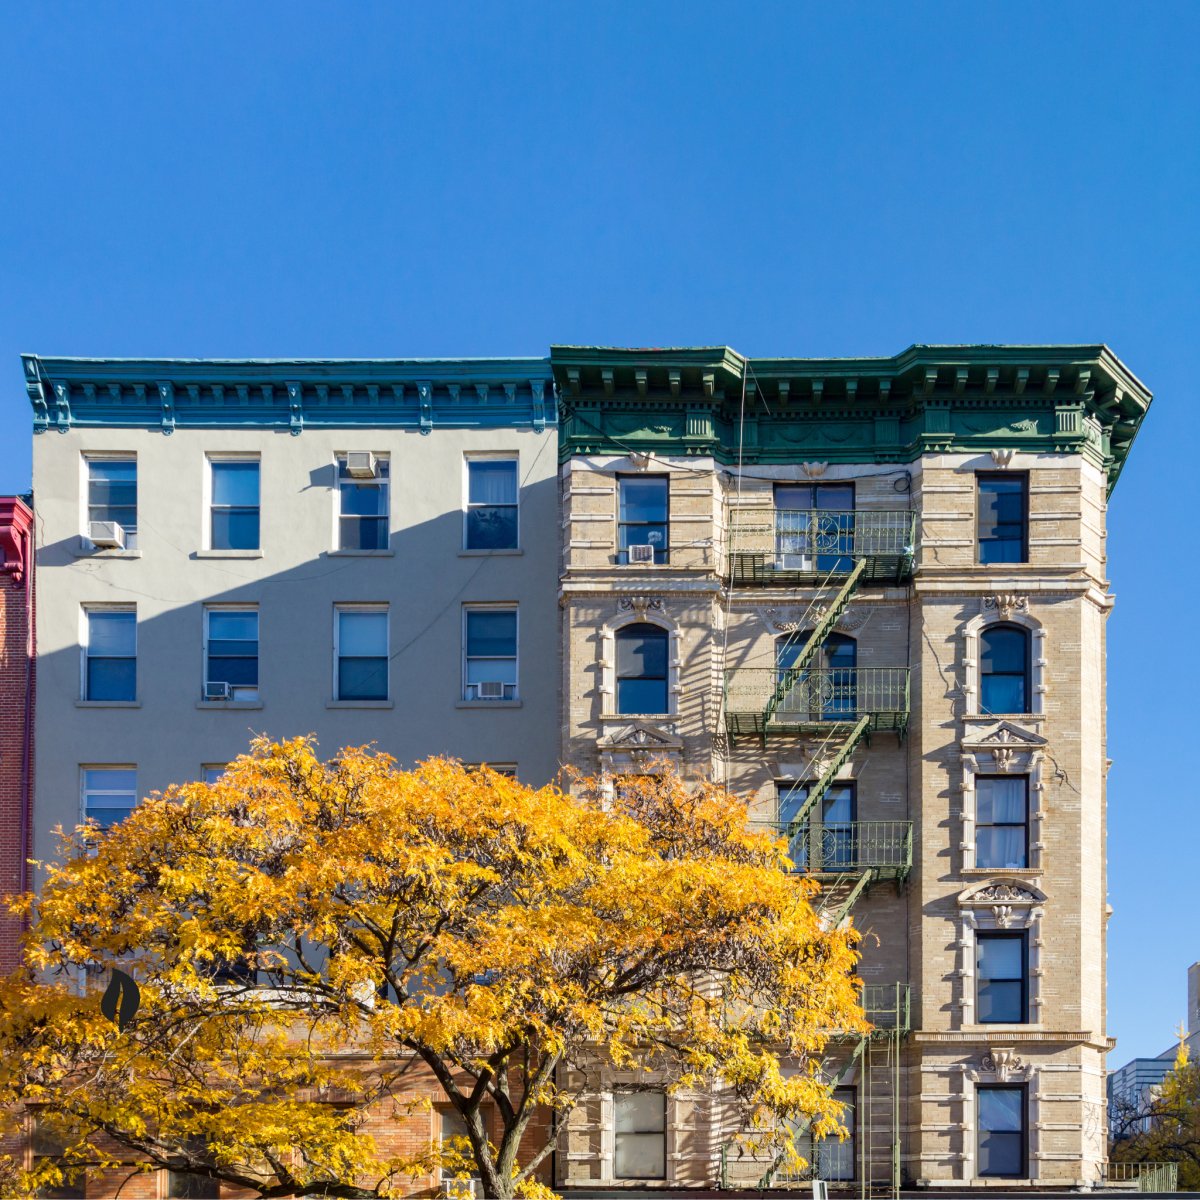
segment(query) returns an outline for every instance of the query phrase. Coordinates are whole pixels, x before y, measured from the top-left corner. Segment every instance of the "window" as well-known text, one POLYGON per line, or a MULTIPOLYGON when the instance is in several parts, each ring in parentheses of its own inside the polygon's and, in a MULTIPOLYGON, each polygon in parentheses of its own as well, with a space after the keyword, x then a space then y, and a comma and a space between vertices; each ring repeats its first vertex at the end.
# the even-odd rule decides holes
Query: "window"
POLYGON ((342 550, 383 550, 388 548, 389 522, 389 464, 386 458, 358 453, 350 464, 346 455, 338 456, 339 519, 338 548, 342 550), (374 475, 367 475, 365 471, 373 467, 374 475), (360 466, 358 459, 366 459, 366 465, 360 466), (351 464, 356 473, 350 474, 351 464))
POLYGON ((668 561, 669 481, 665 475, 618 476, 619 506, 618 561, 624 564, 636 560, 629 547, 644 545, 653 547, 653 562, 662 564, 668 561))
POLYGON ((620 1092, 614 1094, 615 1138, 614 1177, 618 1179, 664 1179, 666 1174, 666 1098, 663 1092, 620 1092))
POLYGON ((978 932, 976 936, 977 997, 977 1021, 981 1023, 1023 1023, 1027 1022, 1026 941, 1024 933, 1006 933, 978 932))
POLYGON ((819 1139, 816 1148, 816 1165, 819 1179, 831 1181, 852 1181, 855 1177, 856 1142, 855 1105, 857 1094, 855 1088, 834 1088, 833 1099, 845 1105, 840 1120, 850 1136, 843 1142, 835 1136, 819 1139))
POLYGON ((775 710, 781 717, 796 720, 842 720, 853 716, 857 710, 857 645, 854 638, 838 633, 830 633, 802 673, 796 677, 794 666, 811 635, 806 631, 787 635, 778 639, 776 645, 777 686, 785 689, 775 710))
POLYGON ((136 611, 131 609, 90 609, 85 611, 86 626, 84 656, 83 698, 87 701, 134 701, 136 692, 136 611))
POLYGON ((813 825, 811 813, 802 827, 793 828, 797 815, 807 800, 811 787, 808 783, 781 786, 777 795, 779 828, 789 837, 789 853, 795 866, 799 869, 818 871, 839 870, 852 867, 857 860, 856 789, 853 782, 831 784, 821 801, 821 821, 813 825))
POLYGON ((517 658, 518 618, 516 609, 472 608, 464 608, 464 699, 468 701, 516 700, 517 696, 518 669, 517 658))
POLYGON ((100 827, 106 829, 120 823, 133 809, 137 803, 136 769, 132 767, 84 767, 82 771, 82 806, 85 819, 96 822, 100 827))
POLYGON ((467 509, 465 519, 464 547, 471 550, 516 549, 518 545, 518 497, 519 493, 518 464, 516 458, 473 458, 466 459, 467 479, 467 509))
POLYGON ((335 609, 335 699, 342 701, 387 701, 389 692, 389 649, 388 610, 384 608, 345 607, 335 609))
POLYGON ((979 1085, 976 1091, 978 1111, 978 1176, 986 1177, 1024 1178, 1027 1172, 1025 1149, 1026 1144, 1025 1127, 1026 1098, 1024 1087, 979 1085))
MULTIPOLYGON (((219 1184, 207 1176, 169 1168, 167 1192, 168 1200, 209 1200, 219 1194, 219 1184)), ((196 1155, 202 1154, 206 1148, 205 1138, 187 1138, 186 1147, 187 1151, 196 1155)))
POLYGON ((853 550, 855 494, 854 484, 776 484, 774 490, 776 538, 776 562, 779 569, 848 572, 854 564, 848 554, 853 550))
POLYGON ((1022 628, 1002 625, 988 628, 980 635, 980 658, 981 712, 987 714, 1023 714, 1030 711, 1029 662, 1030 658, 1028 633, 1022 628))
POLYGON ((976 866, 984 868, 1027 868, 1028 776, 981 776, 976 778, 975 790, 976 804, 976 866))
POLYGON ((137 469, 136 458, 111 459, 87 458, 87 533, 90 540, 93 534, 92 524, 98 522, 114 522, 122 528, 125 549, 137 549, 137 469))
POLYGON ((616 632, 616 712, 622 715, 668 714, 669 710, 668 677, 668 659, 669 635, 667 629, 648 623, 637 623, 625 626, 616 632))
POLYGON ((517 775, 517 764, 512 762, 481 762, 479 763, 463 763, 463 769, 471 773, 485 767, 498 775, 516 779, 517 775))
POLYGON ((204 698, 208 700, 254 701, 258 699, 259 615, 257 609, 209 608, 205 610, 205 675, 204 698))
POLYGON ((1026 476, 1020 475, 1003 475, 978 474, 977 535, 980 564, 1007 563, 1019 563, 1027 561, 1026 533, 1027 519, 1026 476))
MULTIPOLYGON (((36 1168, 41 1161, 61 1159, 64 1149, 64 1140, 46 1125, 36 1114, 32 1119, 30 1146, 32 1162, 31 1167, 36 1168)), ((52 1200, 73 1200, 86 1196, 84 1170, 80 1168, 69 1172, 64 1172, 64 1178, 58 1185, 42 1187, 33 1194, 37 1197, 52 1200)))
POLYGON ((260 546, 260 465, 258 460, 211 460, 211 507, 210 548, 214 550, 257 550, 260 546))
POLYGON ((228 764, 207 764, 202 768, 203 782, 210 785, 217 783, 221 780, 227 769, 228 764))
POLYGON ((447 1181, 456 1179, 477 1178, 474 1174, 474 1166, 465 1118, 454 1108, 437 1108, 436 1112, 438 1129, 439 1155, 439 1181, 447 1181), (451 1146, 443 1148, 446 1142, 452 1142, 451 1146))

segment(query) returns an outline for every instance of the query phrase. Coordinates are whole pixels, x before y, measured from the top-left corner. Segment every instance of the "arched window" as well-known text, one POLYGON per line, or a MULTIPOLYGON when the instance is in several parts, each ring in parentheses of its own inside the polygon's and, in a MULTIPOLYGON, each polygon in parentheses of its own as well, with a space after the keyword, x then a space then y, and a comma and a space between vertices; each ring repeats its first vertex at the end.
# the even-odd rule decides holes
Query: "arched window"
POLYGON ((829 633, 801 676, 795 677, 794 666, 810 636, 810 632, 797 632, 778 639, 776 643, 777 686, 787 688, 777 711, 782 715, 811 720, 839 720, 853 716, 857 709, 856 641, 841 633, 829 633))
POLYGON ((668 656, 669 634, 665 628, 644 622, 624 626, 616 634, 616 712, 622 715, 656 715, 669 713, 668 680, 668 656))
POLYGON ((1030 641, 1028 632, 1022 628, 1010 625, 1000 625, 986 628, 980 636, 980 712, 987 714, 1023 714, 1031 711, 1030 664, 1030 641))

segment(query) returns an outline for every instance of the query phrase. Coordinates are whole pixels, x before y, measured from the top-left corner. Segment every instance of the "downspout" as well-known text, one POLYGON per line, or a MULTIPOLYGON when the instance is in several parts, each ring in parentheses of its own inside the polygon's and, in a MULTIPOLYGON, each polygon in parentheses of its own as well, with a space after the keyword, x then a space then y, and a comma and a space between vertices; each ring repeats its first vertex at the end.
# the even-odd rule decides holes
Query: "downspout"
MULTIPOLYGON (((25 676, 24 719, 22 734, 22 755, 20 789, 20 798, 22 817, 21 844, 20 887, 22 895, 29 892, 33 807, 32 783, 33 767, 34 672, 35 652, 35 599, 34 578, 35 566, 34 531, 32 520, 24 533, 25 543, 26 653, 25 676)), ((27 913, 23 920, 23 928, 28 930, 29 918, 27 913)))

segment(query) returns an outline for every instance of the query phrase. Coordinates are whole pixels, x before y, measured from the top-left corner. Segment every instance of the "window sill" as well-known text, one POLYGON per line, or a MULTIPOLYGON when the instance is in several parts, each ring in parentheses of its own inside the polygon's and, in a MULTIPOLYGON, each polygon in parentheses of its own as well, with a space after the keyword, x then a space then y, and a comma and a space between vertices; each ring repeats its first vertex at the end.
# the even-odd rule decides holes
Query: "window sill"
POLYGON ((523 706, 523 701, 519 699, 513 700, 459 700, 454 707, 461 709, 508 709, 519 708, 523 706))
POLYGON ((264 556, 262 549, 250 550, 213 550, 199 550, 192 552, 191 557, 195 559, 260 559, 264 556))
POLYGON ((376 557, 394 557, 396 552, 391 549, 338 549, 325 552, 328 557, 361 557, 365 558, 376 557))
POLYGON ((678 720, 677 714, 620 714, 608 712, 600 714, 599 720, 603 722, 622 722, 626 723, 633 722, 668 723, 678 720))
POLYGON ((1031 875, 1041 875, 1044 870, 1040 867, 1026 867, 1018 868, 1010 867, 1000 868, 978 867, 963 868, 960 873, 962 877, 990 876, 1011 877, 1019 878, 1031 875))
POLYGON ((963 722, 1001 722, 1005 721, 1018 722, 1036 722, 1045 720, 1046 716, 1045 712, 1039 713, 976 713, 964 713, 962 718, 963 722))
POLYGON ((114 708, 118 709, 141 708, 143 703, 139 701, 97 701, 79 700, 74 703, 77 708, 114 708))
POLYGON ((237 710, 246 710, 263 709, 263 704, 262 700, 246 701, 202 701, 196 702, 196 708, 204 710, 222 710, 226 709, 237 710))
POLYGON ((79 544, 74 551, 75 557, 102 558, 135 559, 142 557, 142 552, 138 549, 130 549, 124 550, 99 548, 81 539, 79 544))
POLYGON ((1011 1036, 1018 1037, 1022 1034, 1042 1032, 1043 1028, 1041 1022, 1017 1023, 968 1023, 964 1022, 961 1027, 961 1032, 976 1034, 990 1037, 1005 1036, 1011 1036))
POLYGON ((392 709, 396 706, 394 700, 329 700, 325 705, 327 709, 392 709))
POLYGON ((464 548, 457 553, 461 557, 517 556, 524 555, 524 550, 520 548, 473 549, 464 548))

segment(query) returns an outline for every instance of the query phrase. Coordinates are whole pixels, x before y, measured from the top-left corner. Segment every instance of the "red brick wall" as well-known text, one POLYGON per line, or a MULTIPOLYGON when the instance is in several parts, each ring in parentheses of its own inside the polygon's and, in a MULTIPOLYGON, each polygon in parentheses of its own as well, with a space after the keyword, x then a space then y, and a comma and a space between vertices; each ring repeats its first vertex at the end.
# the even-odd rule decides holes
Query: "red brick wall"
MULTIPOLYGON (((33 676, 32 642, 34 617, 32 512, 20 499, 0 496, 0 896, 21 892, 26 876, 29 798, 32 794, 33 676)), ((4 910, 0 912, 0 971, 8 972, 18 964, 21 924, 4 910)))

